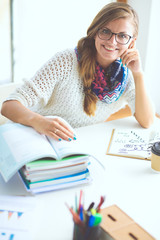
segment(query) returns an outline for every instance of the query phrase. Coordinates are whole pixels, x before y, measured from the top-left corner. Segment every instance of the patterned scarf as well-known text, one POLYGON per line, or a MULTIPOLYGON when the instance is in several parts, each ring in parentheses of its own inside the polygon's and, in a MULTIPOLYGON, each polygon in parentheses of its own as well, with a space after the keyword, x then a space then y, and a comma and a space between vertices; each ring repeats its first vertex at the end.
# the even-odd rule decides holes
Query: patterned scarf
MULTIPOLYGON (((95 77, 92 82, 91 87, 92 90, 100 100, 109 104, 118 100, 124 91, 125 90, 128 79, 128 69, 127 67, 122 65, 121 60, 116 60, 106 69, 105 69, 97 63, 96 64, 96 70, 95 77)), ((79 55, 77 49, 78 48, 75 48, 75 52, 78 60, 79 62, 79 55)))

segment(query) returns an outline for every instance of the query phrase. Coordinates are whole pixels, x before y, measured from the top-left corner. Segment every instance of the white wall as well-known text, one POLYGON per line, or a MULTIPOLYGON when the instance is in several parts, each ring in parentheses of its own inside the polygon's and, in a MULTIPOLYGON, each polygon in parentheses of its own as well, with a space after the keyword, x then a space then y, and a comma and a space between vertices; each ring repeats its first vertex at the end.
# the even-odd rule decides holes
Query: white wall
POLYGON ((160 59, 159 61, 160 57, 159 58, 160 52, 160 26, 159 28, 160 20, 160 1, 158 0, 152 0, 151 15, 149 28, 148 37, 148 44, 146 60, 145 72, 148 80, 153 101, 155 102, 156 108, 157 113, 160 115, 160 59))
POLYGON ((128 0, 128 2, 136 11, 138 15, 139 19, 139 35, 138 35, 136 47, 139 49, 142 61, 143 69, 145 69, 146 59, 148 44, 148 34, 151 14, 150 11, 152 3, 152 0, 140 0, 142 1, 136 0, 128 0))
POLYGON ((40 66, 44 63, 55 53, 66 48, 74 48, 80 38, 86 35, 86 31, 94 17, 102 7, 111 1, 103 0, 99 1, 97 0, 57 0, 59 1, 51 0, 14 0, 14 31, 15 53, 15 81, 21 81, 22 78, 30 78, 40 66))
POLYGON ((153 101, 154 101, 156 107, 156 111, 160 116, 160 78, 159 71, 160 67, 159 65, 160 43, 159 45, 160 39, 160 32, 159 28, 160 18, 160 1, 158 0, 129 0, 128 3, 132 5, 136 10, 139 16, 140 24, 139 35, 137 43, 137 47, 139 50, 141 55, 143 66, 143 67, 145 74, 145 80, 147 81, 147 85, 149 85, 149 90, 153 101))

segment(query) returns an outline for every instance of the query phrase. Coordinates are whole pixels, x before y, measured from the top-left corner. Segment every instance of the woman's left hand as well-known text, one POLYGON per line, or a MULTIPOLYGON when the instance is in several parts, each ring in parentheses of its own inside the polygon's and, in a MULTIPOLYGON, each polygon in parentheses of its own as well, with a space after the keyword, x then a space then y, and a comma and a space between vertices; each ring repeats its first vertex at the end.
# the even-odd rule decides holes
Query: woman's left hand
POLYGON ((132 72, 133 73, 142 72, 141 60, 140 58, 139 51, 135 48, 129 48, 131 49, 127 49, 121 56, 122 62, 122 64, 127 66, 132 72))

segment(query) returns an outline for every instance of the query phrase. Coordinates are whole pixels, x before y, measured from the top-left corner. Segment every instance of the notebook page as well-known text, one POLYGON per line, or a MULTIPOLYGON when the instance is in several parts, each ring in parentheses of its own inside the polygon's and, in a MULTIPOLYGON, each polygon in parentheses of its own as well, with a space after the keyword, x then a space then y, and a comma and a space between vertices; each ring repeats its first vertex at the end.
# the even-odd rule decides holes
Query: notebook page
POLYGON ((111 142, 110 149, 109 147, 108 154, 110 154, 124 156, 142 158, 148 158, 150 154, 150 150, 148 147, 149 140, 149 136, 150 134, 148 130, 144 129, 145 130, 123 129, 115 129, 113 135, 111 142))

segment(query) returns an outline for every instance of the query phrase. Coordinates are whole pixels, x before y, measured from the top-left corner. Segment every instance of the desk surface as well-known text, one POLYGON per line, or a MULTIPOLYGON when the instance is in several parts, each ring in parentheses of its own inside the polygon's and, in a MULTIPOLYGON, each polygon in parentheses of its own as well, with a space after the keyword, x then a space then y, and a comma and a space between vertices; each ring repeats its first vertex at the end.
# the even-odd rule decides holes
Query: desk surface
MULTIPOLYGON (((86 147, 104 166, 105 170, 94 160, 92 160, 91 169, 93 180, 92 184, 78 187, 41 194, 32 197, 36 200, 36 206, 33 212, 32 224, 30 230, 34 240, 72 240, 73 224, 72 217, 65 205, 66 201, 70 206, 74 205, 75 194, 79 195, 80 189, 83 189, 85 196, 85 204, 86 208, 92 201, 98 203, 101 195, 107 196, 103 208, 113 204, 117 205, 131 217, 136 222, 157 239, 160 239, 160 232, 159 227, 160 219, 160 215, 159 211, 160 207, 160 190, 159 192, 160 175, 152 171, 150 161, 127 158, 110 156, 105 154, 107 149, 112 129, 115 128, 141 128, 133 117, 130 117, 125 119, 116 120, 104 123, 76 129, 77 134, 79 138, 83 139, 86 147)), ((0 195, 10 195, 25 194, 25 191, 17 175, 16 175, 7 183, 4 182, 0 176, 0 195)), ((160 128, 160 120, 157 118, 153 127, 160 128)))

